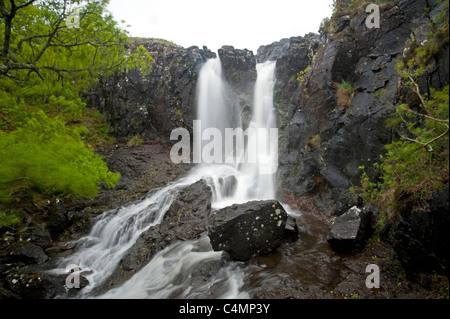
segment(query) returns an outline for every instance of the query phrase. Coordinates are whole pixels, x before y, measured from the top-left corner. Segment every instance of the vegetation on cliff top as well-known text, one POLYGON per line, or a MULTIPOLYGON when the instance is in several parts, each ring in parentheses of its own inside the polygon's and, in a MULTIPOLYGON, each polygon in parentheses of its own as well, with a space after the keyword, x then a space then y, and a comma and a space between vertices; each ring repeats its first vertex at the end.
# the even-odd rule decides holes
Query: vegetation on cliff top
POLYGON ((128 68, 139 68, 143 71, 149 70, 152 58, 142 46, 130 52, 128 47, 129 39, 126 32, 120 29, 106 9, 107 0, 78 0, 69 2, 60 0, 0 0, 0 6, 0 198, 0 203, 19 202, 24 198, 29 198, 30 193, 46 196, 60 196, 69 195, 83 197, 95 197, 101 182, 112 188, 121 175, 109 171, 105 162, 93 151, 92 144, 105 141, 108 137, 107 128, 98 112, 87 109, 82 97, 87 88, 95 84, 99 76, 113 74, 128 68))

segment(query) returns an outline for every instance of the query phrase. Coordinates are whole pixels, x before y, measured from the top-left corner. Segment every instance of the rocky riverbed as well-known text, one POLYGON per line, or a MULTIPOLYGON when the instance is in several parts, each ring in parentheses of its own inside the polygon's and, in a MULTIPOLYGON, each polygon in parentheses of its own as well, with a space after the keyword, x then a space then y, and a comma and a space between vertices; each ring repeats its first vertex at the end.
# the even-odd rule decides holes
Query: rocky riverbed
MULTIPOLYGON (((391 246, 381 239, 374 237, 370 239, 362 251, 350 253, 338 253, 332 250, 328 240, 330 223, 311 212, 303 212, 296 219, 299 237, 296 241, 285 241, 273 252, 248 259, 239 266, 245 271, 244 287, 252 298, 334 299, 361 298, 440 298, 448 294, 448 282, 445 277, 434 275, 425 275, 411 279, 407 275, 391 246), (366 266, 373 263, 380 268, 380 289, 366 288, 366 266)), ((52 268, 58 258, 69 255, 78 248, 71 241, 89 233, 92 218, 103 212, 140 199, 152 189, 160 187, 186 174, 191 167, 171 164, 169 157, 169 147, 159 144, 145 144, 134 148, 123 145, 110 145, 98 150, 107 160, 111 169, 122 172, 122 180, 115 190, 103 189, 99 197, 92 201, 59 201, 54 208, 67 217, 58 219, 64 224, 64 230, 57 235, 44 230, 45 224, 33 225, 21 231, 10 229, 2 231, 1 240, 0 297, 5 298, 51 298, 65 293, 64 286, 66 276, 51 276, 43 270, 52 268)), ((161 238, 160 245, 151 247, 157 252, 175 241, 204 237, 205 220, 196 218, 204 215, 200 208, 208 207, 208 190, 200 183, 181 195, 158 228, 144 234, 122 260, 121 265, 103 288, 116 286, 149 261, 148 254, 141 255, 147 238, 154 238, 157 232, 161 238), (196 195, 200 189, 205 198, 196 195), (186 212, 180 214, 180 209, 186 212), (174 227, 174 220, 178 226, 174 227)), ((219 269, 230 258, 224 253, 222 262, 211 264, 208 271, 204 270, 205 276, 219 269)), ((81 280, 81 288, 89 284, 86 280, 81 280)))

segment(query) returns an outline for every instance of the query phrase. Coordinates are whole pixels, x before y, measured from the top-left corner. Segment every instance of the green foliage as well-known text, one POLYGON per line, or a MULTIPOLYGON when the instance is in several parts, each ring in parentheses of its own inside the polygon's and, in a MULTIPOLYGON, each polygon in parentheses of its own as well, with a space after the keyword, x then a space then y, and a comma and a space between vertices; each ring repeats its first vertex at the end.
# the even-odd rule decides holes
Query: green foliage
POLYGON ((83 197, 92 197, 96 195, 100 184, 104 183, 109 187, 114 186, 120 176, 109 171, 102 159, 93 152, 91 145, 111 141, 105 116, 87 108, 82 98, 84 92, 98 81, 99 77, 113 74, 132 68, 137 69, 144 75, 148 73, 153 59, 143 46, 132 47, 125 31, 118 28, 118 24, 105 9, 109 1, 103 0, 76 0, 70 2, 79 9, 79 27, 70 28, 64 23, 73 10, 68 1, 58 0, 26 1, 15 0, 15 7, 11 6, 12 1, 0 1, 0 202, 18 200, 29 191, 51 196, 58 196, 67 194, 83 197))
POLYGON ((137 147, 143 144, 144 142, 144 141, 140 135, 138 134, 134 136, 127 142, 127 145, 133 147, 137 147))
POLYGON ((353 0, 349 1, 337 0, 333 0, 331 7, 333 12, 332 15, 332 20, 334 20, 345 15, 350 15, 351 17, 357 14, 365 14, 365 8, 370 4, 376 4, 380 7, 380 11, 387 10, 395 6, 399 1, 390 1, 374 0, 370 1, 364 0, 353 0))
POLYGON ((0 228, 3 227, 8 227, 13 226, 21 222, 22 218, 19 216, 18 215, 4 212, 0 212, 0 228))
POLYGON ((0 168, 0 201, 7 202, 13 198, 16 190, 33 189, 50 196, 56 196, 69 194, 82 197, 94 197, 98 192, 98 184, 103 181, 108 187, 113 187, 121 175, 109 172, 106 163, 90 149, 86 147, 80 139, 77 131, 68 129, 61 118, 53 118, 46 116, 42 111, 33 115, 25 125, 10 133, 0 132, 0 156, 2 160, 0 168))
POLYGON ((449 102, 449 85, 441 91, 433 90, 424 107, 424 117, 419 113, 412 111, 405 105, 400 105, 393 118, 388 121, 389 126, 399 125, 402 132, 401 138, 386 145, 387 153, 381 157, 381 164, 375 164, 374 169, 378 171, 380 178, 373 182, 365 171, 365 167, 360 167, 363 171, 361 181, 361 187, 355 187, 354 191, 360 191, 359 196, 367 203, 375 203, 392 213, 396 212, 399 200, 406 199, 414 205, 421 205, 428 199, 432 192, 440 190, 448 181, 449 171, 449 138, 448 134, 449 102))
POLYGON ((300 87, 303 83, 305 79, 306 73, 309 71, 310 67, 311 66, 307 66, 303 71, 301 71, 296 75, 297 81, 299 84, 300 87))
POLYGON ((386 145, 386 154, 380 158, 380 164, 375 164, 373 168, 376 172, 370 179, 364 167, 360 167, 363 171, 360 187, 353 187, 353 191, 361 196, 365 203, 375 203, 391 215, 397 213, 403 204, 421 207, 430 196, 434 192, 439 190, 448 183, 449 175, 449 85, 440 90, 431 89, 426 97, 421 92, 416 79, 426 73, 431 65, 430 61, 440 56, 449 42, 448 38, 449 28, 448 17, 449 1, 446 0, 441 13, 437 18, 439 25, 431 23, 432 32, 427 35, 427 40, 420 43, 415 39, 410 43, 409 49, 404 51, 403 58, 398 61, 396 69, 401 77, 402 86, 417 96, 421 103, 418 108, 412 109, 406 104, 397 104, 395 114, 386 121, 387 127, 396 130, 400 138, 386 145))
POLYGON ((428 40, 419 42, 416 37, 413 38, 409 46, 405 51, 402 58, 397 62, 396 69, 399 73, 401 75, 405 78, 409 75, 410 76, 415 77, 424 73, 431 65, 430 61, 435 58, 441 53, 443 48, 449 44, 449 23, 448 18, 449 0, 446 0, 441 13, 437 16, 438 24, 432 22, 430 23, 431 31, 426 35, 428 40))

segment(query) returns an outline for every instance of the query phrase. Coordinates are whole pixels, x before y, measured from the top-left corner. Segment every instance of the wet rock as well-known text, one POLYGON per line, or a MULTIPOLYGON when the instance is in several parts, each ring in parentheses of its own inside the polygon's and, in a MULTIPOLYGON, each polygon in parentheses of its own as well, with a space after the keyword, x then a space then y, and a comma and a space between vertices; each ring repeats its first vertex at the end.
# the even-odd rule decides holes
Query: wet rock
POLYGON ((299 229, 295 218, 288 216, 283 237, 283 240, 287 242, 294 242, 298 239, 299 235, 299 229))
POLYGON ((440 274, 446 274, 448 277, 449 258, 448 254, 450 238, 449 233, 450 222, 449 215, 449 189, 447 187, 439 192, 434 193, 425 209, 416 209, 418 208, 406 209, 401 214, 401 219, 395 222, 392 228, 389 239, 390 242, 403 265, 409 274, 415 273, 420 271, 425 272, 434 272, 440 274))
POLYGON ((343 252, 351 252, 355 249, 359 249, 363 248, 371 233, 371 215, 370 211, 364 211, 356 207, 353 207, 342 215, 333 218, 329 228, 329 236, 327 240, 333 250, 343 252))
POLYGON ((31 242, 42 247, 44 249, 45 249, 51 246, 52 242, 51 236, 49 232, 44 230, 45 229, 39 229, 34 232, 31 235, 29 239, 31 242))
POLYGON ((6 297, 15 299, 19 298, 28 299, 42 299, 53 298, 64 291, 63 279, 61 278, 58 280, 49 276, 41 271, 32 269, 12 269, 6 277, 5 280, 6 288, 10 291, 6 297))
POLYGON ((42 247, 36 245, 29 242, 16 242, 11 245, 10 250, 10 257, 17 261, 34 264, 42 264, 49 259, 45 253, 42 247))
MULTIPOLYGON (((261 57, 270 59, 272 52, 281 52, 277 62, 277 82, 275 86, 274 103, 279 113, 280 145, 280 165, 277 178, 283 181, 283 188, 297 198, 311 196, 317 209, 328 217, 341 214, 358 203, 347 192, 350 185, 356 185, 360 182, 361 166, 365 166, 370 179, 375 179, 377 172, 372 166, 385 151, 384 145, 396 138, 391 130, 387 130, 384 124, 395 110, 401 96, 407 98, 407 88, 398 85, 400 78, 394 67, 403 56, 403 51, 411 46, 412 35, 420 44, 430 31, 430 21, 442 7, 435 1, 400 1, 398 6, 383 6, 381 14, 381 28, 368 29, 365 24, 366 14, 335 16, 333 32, 316 47, 304 41, 303 45, 291 46, 286 51, 281 40, 277 46, 261 48, 261 57), (337 87, 346 80, 357 90, 348 108, 337 105, 337 87), (304 70, 309 65, 301 86, 296 79, 299 72, 304 70), (308 144, 313 137, 319 142, 313 150, 308 144), (291 154, 296 154, 295 161, 283 161, 291 154), (430 17, 423 13, 429 11, 430 17)), ((430 61, 430 70, 419 80, 421 92, 430 92, 430 86, 440 90, 448 84, 448 46, 444 46, 443 52, 430 61)), ((404 101, 411 106, 415 104, 404 101)))
POLYGON ((65 230, 70 221, 71 217, 68 213, 62 201, 57 198, 52 198, 48 206, 48 210, 44 213, 44 217, 46 221, 47 227, 50 232, 54 236, 56 236, 65 230))
POLYGON ((75 248, 76 244, 75 242, 59 242, 50 247, 46 249, 45 250, 46 253, 51 254, 58 253, 66 251, 71 250, 74 248, 75 248))
POLYGON ((224 46, 218 50, 218 52, 223 68, 223 72, 226 79, 232 86, 246 90, 248 86, 252 85, 255 81, 257 76, 256 67, 256 59, 252 51, 245 49, 244 50, 236 49, 231 46, 224 46))
POLYGON ((102 77, 97 85, 85 95, 89 105, 106 114, 111 127, 111 133, 118 138, 126 140, 138 134, 145 140, 149 141, 158 138, 169 142, 170 133, 174 128, 183 127, 192 130, 192 121, 195 116, 195 101, 196 83, 201 65, 208 59, 217 56, 204 46, 202 50, 195 46, 184 48, 168 41, 153 39, 134 38, 131 42, 130 49, 141 46, 146 48, 154 60, 151 66, 152 70, 151 74, 143 74, 139 71, 131 69, 122 74, 118 74, 114 76, 102 77))
POLYGON ((243 204, 237 204, 218 210, 211 214, 208 227, 208 233, 213 249, 217 251, 225 251, 231 255, 231 257, 237 260, 247 260, 253 256, 269 253, 278 247, 281 243, 285 231, 286 221, 288 216, 281 204, 278 201, 271 200, 267 201, 254 201, 243 204))

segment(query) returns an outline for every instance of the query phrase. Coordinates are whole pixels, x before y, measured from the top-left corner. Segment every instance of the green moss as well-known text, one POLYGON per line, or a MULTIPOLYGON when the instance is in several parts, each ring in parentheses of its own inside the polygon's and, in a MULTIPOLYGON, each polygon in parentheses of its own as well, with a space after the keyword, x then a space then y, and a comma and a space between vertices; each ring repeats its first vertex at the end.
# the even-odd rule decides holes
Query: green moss
POLYGON ((140 134, 138 134, 134 136, 127 142, 127 145, 133 147, 137 147, 143 144, 144 142, 140 134))
POLYGON ((182 120, 183 118, 183 112, 182 110, 178 108, 174 108, 174 112, 176 116, 177 116, 179 120, 182 120))
POLYGON ((0 227, 8 227, 13 226, 21 222, 22 220, 23 219, 19 216, 15 214, 4 212, 0 212, 0 227))
POLYGON ((296 78, 297 76, 297 80, 299 84, 299 86, 303 85, 305 78, 306 74, 310 68, 310 66, 307 66, 306 68, 298 73, 297 72, 296 78))

